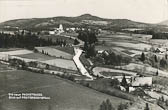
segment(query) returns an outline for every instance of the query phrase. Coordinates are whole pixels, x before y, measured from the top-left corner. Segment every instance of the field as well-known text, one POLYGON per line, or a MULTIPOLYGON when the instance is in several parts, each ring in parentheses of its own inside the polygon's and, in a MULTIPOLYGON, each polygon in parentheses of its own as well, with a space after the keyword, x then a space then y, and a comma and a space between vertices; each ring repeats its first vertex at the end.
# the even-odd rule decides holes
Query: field
POLYGON ((53 47, 36 47, 37 50, 41 52, 44 51, 44 53, 47 53, 52 56, 58 57, 61 58, 59 57, 67 59, 72 59, 73 56, 70 54, 60 50, 53 47))
POLYGON ((156 68, 152 67, 148 65, 137 64, 135 63, 131 63, 125 66, 116 66, 116 68, 120 68, 125 70, 134 71, 135 71, 142 74, 147 75, 151 75, 149 76, 153 75, 151 76, 156 75, 157 70, 159 73, 158 75, 162 77, 168 77, 168 72, 167 71, 163 71, 156 68))
MULTIPOLYGON (((118 69, 110 69, 110 68, 104 68, 104 67, 95 67, 95 68, 93 68, 94 75, 101 74, 102 72, 106 72, 106 73, 109 72, 109 73, 114 73, 115 72, 117 74, 118 73, 120 76, 121 74, 128 74, 128 75, 132 75, 135 76, 137 73, 134 72, 131 72, 132 71, 118 70, 118 69)), ((119 76, 117 75, 117 76, 119 76)), ((111 75, 110 75, 111 76, 111 75)))
POLYGON ((74 55, 74 48, 72 47, 64 47, 56 46, 51 47, 54 48, 64 52, 68 53, 72 55, 74 55))
POLYGON ((5 70, 10 71, 15 70, 11 68, 7 65, 3 64, 1 64, 0 62, 0 72, 7 71, 5 70))
POLYGON ((21 48, 0 48, 0 52, 11 51, 21 50, 21 48))
POLYGON ((55 66, 59 67, 73 70, 77 70, 75 63, 71 60, 59 59, 53 59, 51 60, 42 61, 40 62, 44 63, 55 66))
POLYGON ((41 54, 42 53, 30 53, 30 54, 16 55, 18 57, 24 58, 31 59, 39 61, 43 61, 50 60, 54 59, 54 57, 49 56, 41 54))
POLYGON ((168 40, 164 39, 152 39, 151 38, 150 43, 158 45, 161 45, 168 46, 168 40))
POLYGON ((107 98, 111 100, 112 104, 115 108, 121 103, 124 103, 128 101, 126 100, 112 96, 107 95, 88 88, 82 86, 69 81, 58 78, 56 76, 43 74, 34 73, 20 70, 21 71, 9 72, 1 72, 0 75, 0 84, 1 88, 0 93, 0 110, 98 110, 99 106, 102 102, 102 101, 107 99, 107 98), (42 93, 43 95, 52 98, 49 100, 9 100, 8 97, 8 93, 42 93))
POLYGON ((114 49, 121 52, 126 54, 132 57, 134 57, 134 56, 142 53, 142 51, 147 50, 149 50, 151 47, 151 45, 147 44, 149 42, 145 41, 149 39, 152 37, 148 35, 134 34, 132 35, 124 33, 108 34, 110 33, 103 33, 98 36, 99 45, 97 46, 96 47, 97 50, 106 49, 106 50, 113 49, 114 49))
POLYGON ((127 76, 132 76, 130 74, 126 74, 121 72, 115 73, 117 72, 103 72, 105 71, 99 73, 102 74, 104 76, 108 77, 109 76, 113 77, 114 76, 123 76, 125 74, 127 76))
POLYGON ((32 51, 28 51, 30 50, 23 49, 12 51, 7 51, 7 50, 4 52, 0 52, 0 54, 9 54, 11 58, 15 58, 23 60, 26 62, 34 61, 38 61, 44 63, 54 66, 56 66, 62 68, 73 70, 77 70, 76 66, 73 61, 73 59, 72 61, 73 55, 70 54, 51 47, 38 47, 36 48, 40 51, 44 50, 44 52, 48 52, 47 53, 52 55, 50 56, 39 53, 35 53, 32 51), (57 57, 59 58, 56 58, 57 57))
POLYGON ((7 50, 2 52, 0 52, 0 54, 5 54, 12 55, 16 55, 29 54, 34 52, 26 49, 22 49, 10 51, 10 48, 7 52, 7 50))

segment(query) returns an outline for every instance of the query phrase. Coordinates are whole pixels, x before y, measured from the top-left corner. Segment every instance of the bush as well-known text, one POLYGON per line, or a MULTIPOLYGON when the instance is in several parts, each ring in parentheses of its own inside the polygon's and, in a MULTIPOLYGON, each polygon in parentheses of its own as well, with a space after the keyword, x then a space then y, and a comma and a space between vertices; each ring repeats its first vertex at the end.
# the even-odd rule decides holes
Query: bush
POLYGON ((128 108, 128 105, 126 104, 119 103, 121 104, 119 105, 117 110, 123 110, 128 108))
POLYGON ((108 98, 105 102, 104 100, 100 106, 99 110, 115 110, 115 109, 112 105, 109 99, 108 98))

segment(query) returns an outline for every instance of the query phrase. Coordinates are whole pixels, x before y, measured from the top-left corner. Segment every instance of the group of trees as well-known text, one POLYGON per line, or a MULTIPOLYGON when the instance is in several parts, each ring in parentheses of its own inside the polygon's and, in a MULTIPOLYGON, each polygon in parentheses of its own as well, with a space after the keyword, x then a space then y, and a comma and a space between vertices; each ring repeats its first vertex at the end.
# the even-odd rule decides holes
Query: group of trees
MULTIPOLYGON (((120 103, 118 107, 117 108, 117 109, 114 108, 111 103, 109 99, 106 99, 106 101, 103 101, 99 108, 99 110, 123 110, 128 109, 128 104, 130 103, 122 104, 124 103, 120 103)), ((145 110, 150 110, 149 105, 147 102, 146 105, 144 109, 145 110)))
POLYGON ((74 45, 80 44, 79 43, 79 42, 76 38, 74 41, 74 45))
POLYGON ((130 62, 130 58, 126 57, 124 57, 121 55, 117 55, 116 53, 112 52, 110 52, 109 55, 103 54, 102 56, 105 62, 105 64, 109 65, 120 66, 122 64, 128 64, 130 62))
POLYGON ((46 40, 38 37, 37 35, 29 33, 25 35, 19 34, 13 35, 2 33, 0 33, 0 48, 5 48, 16 47, 23 48, 34 49, 35 46, 45 46, 54 45, 57 43, 51 41, 53 40, 51 39, 46 40))
POLYGON ((112 105, 109 99, 108 98, 105 102, 104 100, 100 106, 99 110, 115 110, 115 109, 112 105))
POLYGON ((168 39, 168 33, 153 33, 152 39, 168 39))
POLYGON ((88 43, 90 45, 98 41, 97 39, 96 32, 94 31, 90 31, 86 30, 84 31, 80 31, 78 32, 78 36, 77 37, 81 40, 88 43))
POLYGON ((152 67, 159 68, 159 67, 164 68, 166 69, 168 66, 168 55, 167 54, 162 58, 161 59, 156 56, 158 55, 152 55, 148 57, 146 57, 146 56, 142 51, 141 57, 140 55, 140 60, 143 62, 145 62, 151 65, 152 67))
POLYGON ((158 98, 160 99, 157 100, 157 104, 163 108, 165 108, 165 110, 168 106, 168 99, 164 99, 164 97, 162 96, 158 98))
POLYGON ((64 48, 67 44, 67 41, 62 39, 58 39, 57 37, 55 44, 55 45, 64 46, 64 48))
POLYGON ((118 107, 117 109, 114 108, 109 99, 106 99, 106 101, 103 101, 99 108, 99 110, 119 110, 123 110, 128 108, 128 105, 127 104, 123 104, 121 103, 118 107))
POLYGON ((97 39, 96 32, 92 31, 84 30, 86 31, 80 31, 78 32, 79 36, 78 34, 78 39, 82 40, 83 42, 84 40, 84 48, 83 49, 86 53, 86 57, 90 58, 88 57, 94 57, 96 54, 95 48, 95 44, 98 40, 97 39))

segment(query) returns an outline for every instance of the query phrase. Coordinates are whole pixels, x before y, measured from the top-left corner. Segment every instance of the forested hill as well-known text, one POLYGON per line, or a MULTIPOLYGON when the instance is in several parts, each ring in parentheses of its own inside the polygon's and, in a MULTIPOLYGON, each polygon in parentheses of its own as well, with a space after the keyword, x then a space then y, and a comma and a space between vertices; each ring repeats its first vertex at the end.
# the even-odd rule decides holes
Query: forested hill
POLYGON ((63 24, 66 27, 72 27, 89 26, 105 28, 125 28, 144 28, 154 26, 153 24, 142 23, 133 21, 126 19, 108 19, 102 18, 88 14, 85 14, 80 16, 74 17, 67 17, 63 16, 47 18, 38 18, 24 19, 20 19, 12 20, 1 23, 0 24, 0 28, 10 27, 24 29, 50 29, 56 27, 58 27, 59 24, 63 24))

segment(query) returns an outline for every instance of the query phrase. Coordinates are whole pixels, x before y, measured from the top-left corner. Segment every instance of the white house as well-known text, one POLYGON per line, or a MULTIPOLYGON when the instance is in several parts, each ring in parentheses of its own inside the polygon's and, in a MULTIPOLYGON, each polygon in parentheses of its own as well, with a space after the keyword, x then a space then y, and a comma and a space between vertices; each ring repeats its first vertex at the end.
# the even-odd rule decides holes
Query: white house
POLYGON ((51 35, 54 35, 55 33, 55 31, 49 31, 50 36, 51 35))
POLYGON ((10 56, 7 54, 0 54, 0 60, 7 61, 9 60, 10 56))
POLYGON ((161 54, 165 53, 166 51, 166 49, 162 48, 158 48, 154 50, 156 51, 154 52, 161 54))
POLYGON ((151 86, 152 84, 152 77, 132 77, 131 82, 131 86, 134 87, 147 86, 151 86))

